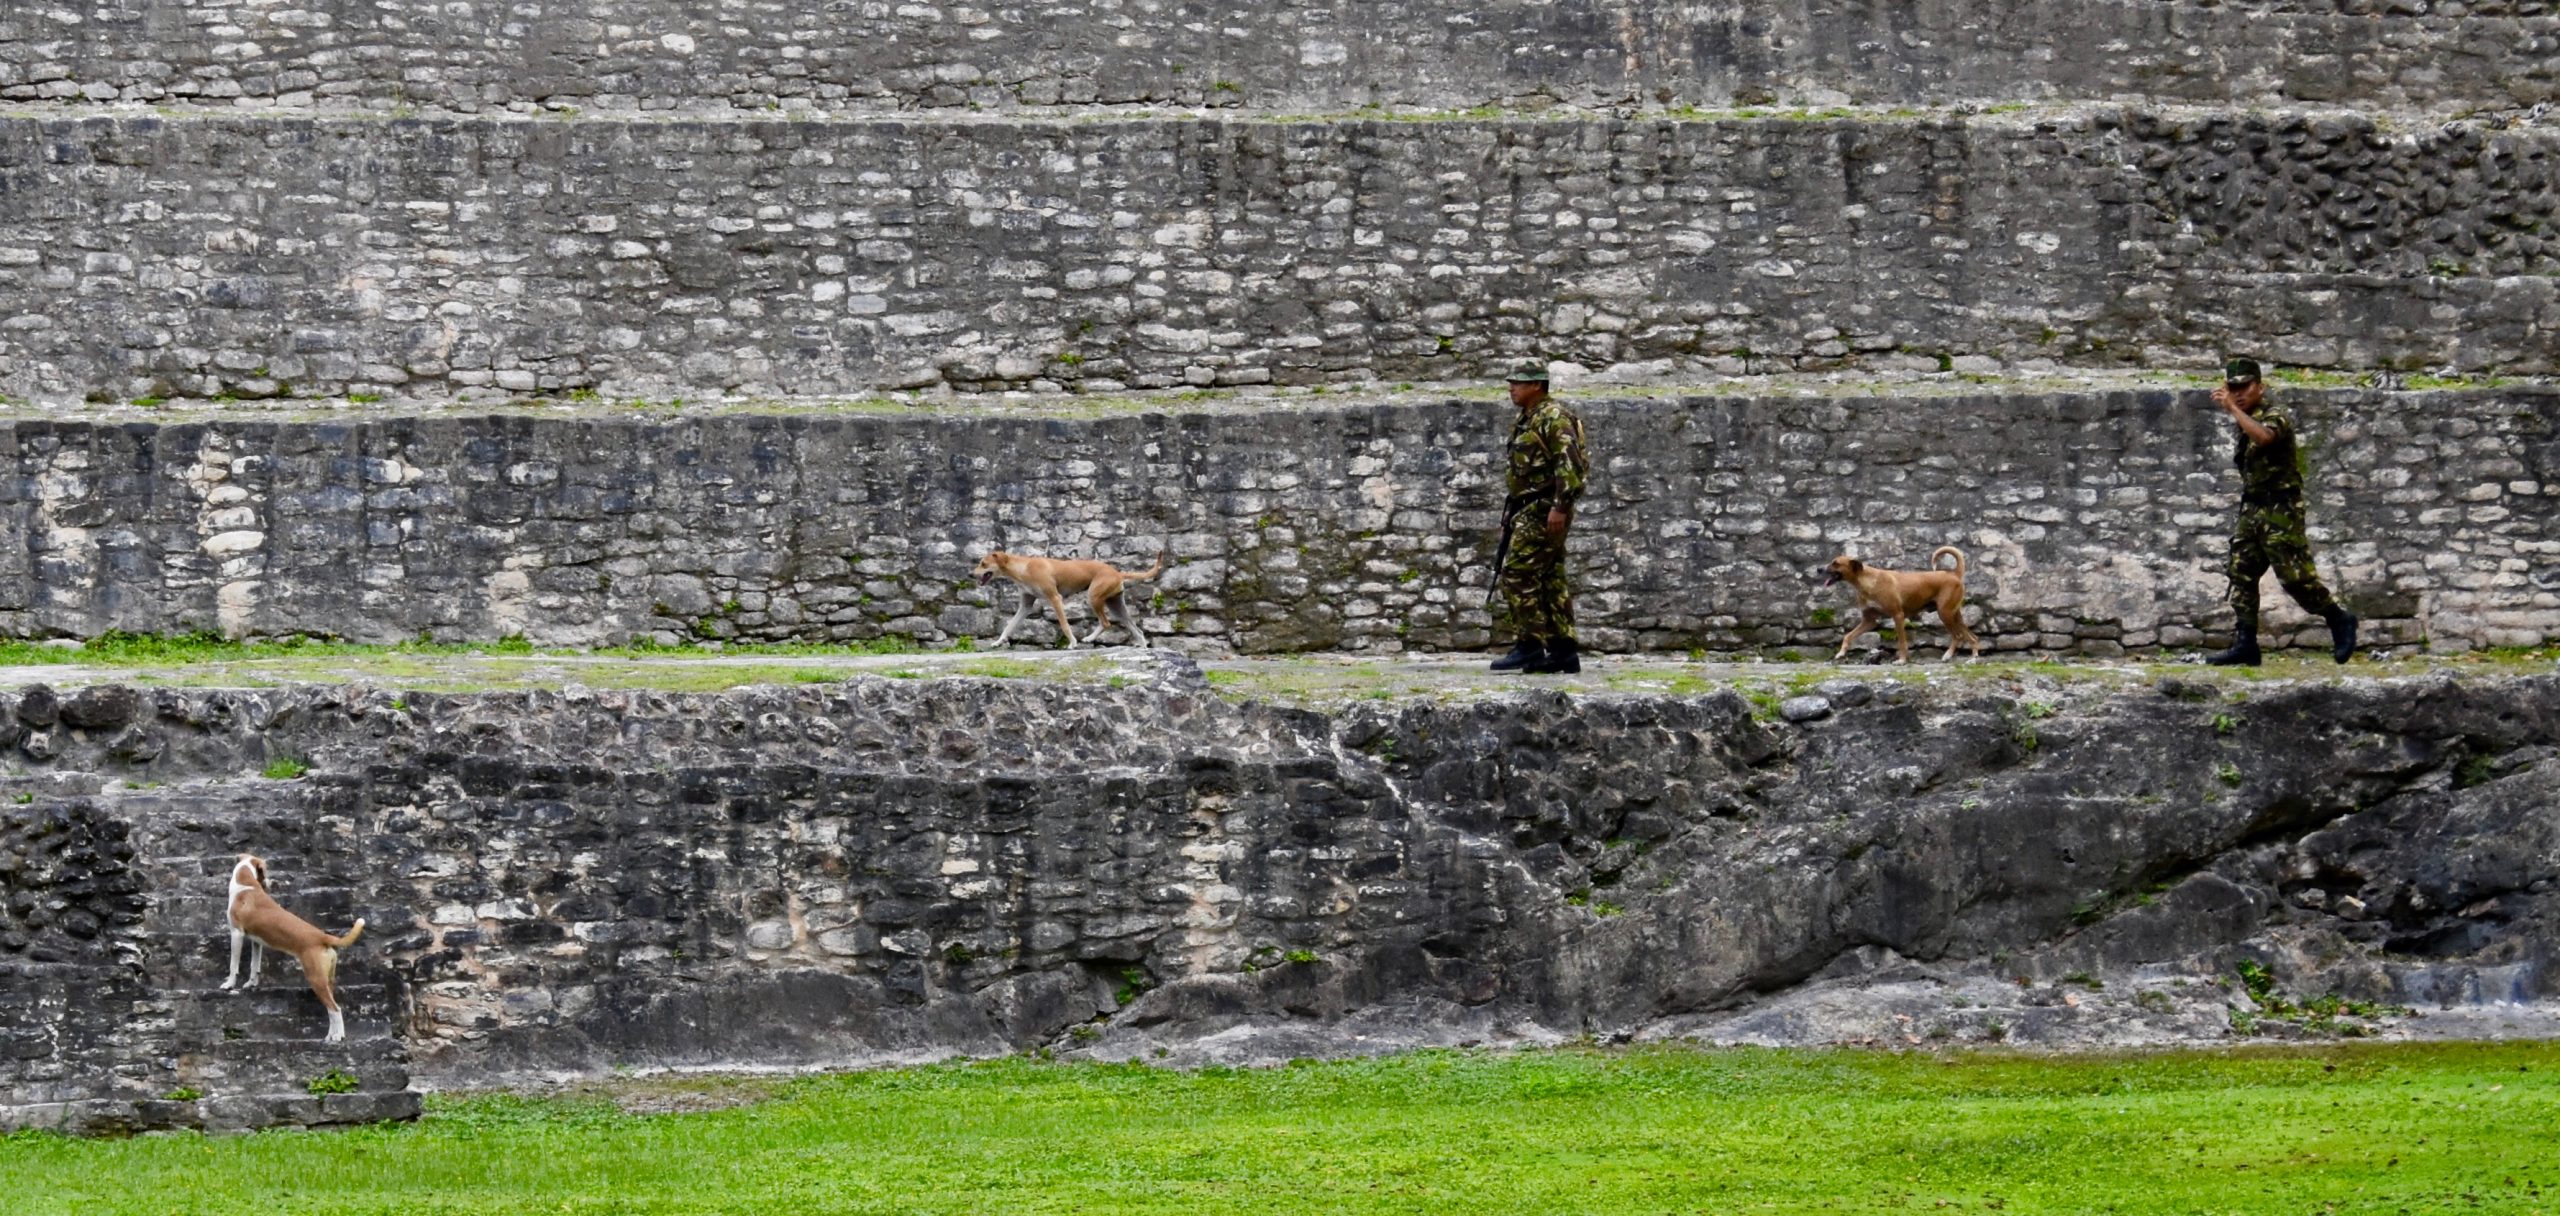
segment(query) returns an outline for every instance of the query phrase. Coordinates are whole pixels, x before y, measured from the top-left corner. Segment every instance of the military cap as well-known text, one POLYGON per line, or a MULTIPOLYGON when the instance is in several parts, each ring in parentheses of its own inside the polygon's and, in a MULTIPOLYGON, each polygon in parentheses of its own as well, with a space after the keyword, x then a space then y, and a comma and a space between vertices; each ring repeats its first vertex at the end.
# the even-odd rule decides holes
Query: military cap
POLYGON ((2227 384, 2240 387, 2257 382, 2261 377, 2261 368, 2256 360, 2244 357, 2234 357, 2228 361, 2224 370, 2227 384))
POLYGON ((1541 359, 1530 358, 1515 362, 1508 371, 1505 378, 1508 382, 1517 383, 1526 382, 1545 383, 1551 380, 1546 363, 1541 359))

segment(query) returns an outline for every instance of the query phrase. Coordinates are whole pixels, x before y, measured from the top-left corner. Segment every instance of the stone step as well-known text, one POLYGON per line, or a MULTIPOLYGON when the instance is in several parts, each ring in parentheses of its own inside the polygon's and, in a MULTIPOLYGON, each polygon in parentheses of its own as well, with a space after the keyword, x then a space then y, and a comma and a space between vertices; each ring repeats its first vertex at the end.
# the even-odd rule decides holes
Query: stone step
MULTIPOLYGON (((235 991, 221 988, 230 973, 227 946, 221 944, 179 952, 167 949, 167 943, 159 943, 142 960, 142 977, 156 991, 172 994, 174 999, 234 1002, 244 999, 235 991)), ((360 995, 397 981, 381 960, 347 952, 342 953, 333 986, 340 1003, 353 1007, 367 998, 360 995)), ((248 961, 244 950, 241 986, 257 992, 278 994, 274 998, 316 1002, 300 966, 294 959, 269 952, 255 985, 247 984, 248 961)))
POLYGON ((406 1016, 403 984, 381 979, 342 980, 336 987, 349 1037, 327 1043, 327 1014, 293 967, 270 973, 254 989, 220 990, 221 969, 195 961, 172 983, 153 985, 147 968, 143 987, 89 1016, 118 1018, 143 1067, 87 1088, 99 1097, 0 1106, 0 1131, 37 1126, 87 1134, 122 1134, 176 1127, 228 1131, 278 1125, 322 1126, 411 1119, 419 1116, 420 1098, 409 1090, 408 1048, 399 1036, 406 1016), (353 1079, 348 1093, 314 1094, 310 1085, 337 1070, 353 1079), (168 1094, 194 1090, 194 1099, 173 1101, 168 1094))
POLYGON ((422 1096, 415 1091, 389 1089, 326 1095, 282 1093, 209 1098, 193 1104, 199 1108, 200 1127, 213 1132, 243 1131, 280 1126, 342 1126, 416 1120, 422 1113, 422 1096))
POLYGON ((351 1017, 347 1019, 348 1036, 336 1044, 328 1044, 323 1037, 326 1026, 325 1018, 315 1016, 307 1024, 292 1026, 268 1026, 247 1030, 239 1037, 233 1037, 226 1031, 210 1027, 183 1029, 174 1036, 174 1045, 181 1051, 208 1051, 255 1048, 271 1048, 282 1052, 311 1047, 330 1047, 397 1042, 396 1024, 351 1017))
POLYGON ((756 20, 734 20, 724 6, 626 0, 612 5, 220 5, 228 37, 210 38, 197 21, 159 20, 158 5, 91 6, 80 25, 0 27, 0 99, 19 106, 103 102, 226 109, 263 105, 579 112, 604 107, 768 113, 1073 105, 1348 108, 1375 102, 1470 106, 1530 96, 1596 106, 1652 97, 1685 104, 1722 104, 1737 98, 1800 104, 1850 96, 1889 101, 2145 95, 2255 102, 2274 96, 2333 96, 2343 80, 2375 104, 2505 103, 2549 89, 2548 18, 2534 6, 2497 0, 2463 6, 2357 5, 2358 11, 2266 11, 2278 6, 2125 0, 1980 0, 1924 5, 1841 5, 1789 0, 1744 4, 1598 6, 1537 0, 1425 0, 1392 6, 1198 5, 1181 21, 1152 1, 1099 0, 1068 10, 996 8, 963 25, 951 6, 760 0, 756 20), (632 35, 600 40, 594 23, 606 12, 632 35), (318 7, 334 21, 300 21, 318 7))
MULTIPOLYGON (((1126 388, 1103 393, 1062 389, 936 396, 927 392, 799 392, 687 398, 680 407, 643 398, 606 398, 591 403, 495 389, 454 390, 424 381, 359 401, 340 396, 309 396, 344 424, 377 426, 480 422, 496 415, 540 423, 663 425, 672 418, 878 417, 887 403, 914 406, 913 417, 963 429, 994 421, 1301 412, 1326 418, 1381 407, 1437 408, 1497 401, 1500 367, 1489 367, 1481 375, 1313 386, 1247 385, 1205 390, 1196 387, 1126 388)), ((2039 393, 2094 410, 2111 395, 2165 391, 2203 394, 2215 385, 2207 367, 2054 366, 2051 362, 1969 364, 1972 370, 1940 371, 1932 359, 1921 365, 1804 372, 1777 367, 1732 374, 1632 368, 1597 370, 1561 360, 1550 365, 1553 389, 1589 403, 1696 397, 1762 411, 1813 398, 1853 409, 1956 408, 1987 396, 2039 393)), ((2415 376, 2356 368, 2337 371, 2284 369, 2270 377, 2290 397, 2349 393, 2416 403, 2552 383, 2553 377, 2415 376)), ((266 421, 270 405, 174 395, 147 408, 73 400, 42 411, 47 421, 107 425, 266 421)), ((64 679, 65 673, 207 673, 204 663, 83 665, 83 651, 64 647, 54 665, 25 673, 65 693, 99 679, 64 679)), ((220 899, 237 849, 196 852, 203 842, 187 841, 184 851, 153 851, 152 869, 163 874, 201 874, 211 898, 220 899)), ((264 844, 274 888, 285 892, 315 867, 310 857, 264 844)), ((273 784, 243 796, 237 815, 273 814, 273 784)), ((137 833, 167 849, 177 833, 142 823, 137 833)), ((493 650, 475 657, 535 661, 565 657, 540 651, 524 656, 493 650)), ((331 658, 359 674, 364 655, 331 658)), ((428 656, 398 654, 401 663, 432 665, 428 656)), ((396 690, 397 676, 368 677, 396 690)), ((900 654, 884 660, 928 659, 930 654, 900 654)))
MULTIPOLYGON (((208 910, 219 916, 227 908, 229 897, 228 888, 216 888, 202 892, 182 891, 166 891, 159 893, 154 902, 156 907, 208 910)), ((299 915, 299 907, 335 898, 342 900, 354 890, 346 885, 313 884, 288 887, 279 885, 271 889, 271 895, 299 915)))
POLYGON ((265 1092, 210 1096, 186 1102, 164 1098, 107 1098, 65 1102, 0 1105, 0 1132, 38 1128, 78 1135, 113 1136, 186 1128, 218 1132, 237 1132, 275 1126, 343 1126, 417 1119, 422 1111, 422 1096, 409 1090, 380 1090, 328 1095, 288 1092, 265 1092))
MULTIPOLYGON (((1434 122, 1048 119, 678 123, 579 118, 580 175, 618 187, 592 200, 501 191, 470 206, 488 258, 519 268, 559 308, 489 309, 431 281, 428 250, 318 247, 293 279, 255 278, 258 307, 136 313, 153 250, 73 255, 82 232, 113 230, 120 197, 162 198, 154 249, 226 241, 225 166, 256 162, 281 140, 310 152, 277 164, 264 228, 400 224, 449 202, 390 189, 348 202, 312 166, 379 159, 387 186, 428 180, 459 159, 499 171, 560 135, 528 120, 455 120, 421 142, 380 121, 305 117, 167 119, 122 109, 55 124, 0 117, 0 145, 36 147, 98 179, 8 237, 26 326, 0 332, 1 393, 36 400, 328 396, 408 389, 671 397, 934 386, 969 392, 1489 378, 1522 354, 1627 366, 1974 369, 1974 361, 2201 365, 2225 346, 2328 367, 2416 366, 2534 374, 2559 368, 2535 320, 2549 309, 2551 238, 2496 219, 2548 211, 2549 183, 2518 166, 2548 162, 2560 127, 2477 125, 2407 141, 2348 111, 2068 107, 2025 111, 1668 112, 1650 118, 1451 115, 1434 122), (345 318, 323 283, 379 272, 422 282, 407 307, 451 310, 465 365, 413 352, 399 330, 345 318), (689 342, 618 343, 655 322, 632 276, 673 276, 712 302, 760 310, 714 351, 689 342), (825 165, 906 165, 877 184, 835 190, 825 165), (1987 307, 1981 277, 2037 285, 2032 303, 1987 307), (1361 183, 1426 182, 1452 162, 1478 166, 1440 188, 1401 194, 1361 183), (1609 183, 1591 220, 1564 206, 1584 177, 1609 183), (1398 265, 1392 292, 1353 286, 1347 271, 1398 265), (2002 251, 1949 270, 1940 241, 2002 251), (703 216, 661 201, 696 194, 721 200, 703 216), (1210 165, 1155 182, 1134 165, 1210 165), (1011 164, 998 197, 980 179, 997 162, 1011 164), (939 268, 924 281, 888 273, 907 262, 939 268), (1958 201, 1919 207, 1943 181, 1958 201), (56 349, 70 331, 113 337, 56 349), (1155 318, 1084 328, 1086 316, 1155 318), (1355 214, 1301 205, 1321 193, 1355 214), (1930 284, 1877 293, 1868 282, 1930 284)), ((312 527, 303 585, 364 570, 387 522, 312 527)), ((373 614, 409 597, 348 595, 325 622, 260 615, 258 624, 382 636, 373 614)), ((117 584, 169 567, 147 542, 117 584)), ((265 545, 268 532, 243 527, 225 544, 265 545)), ((442 544, 432 523, 403 545, 442 544)))
MULTIPOLYGON (((154 864, 162 873, 199 876, 196 884, 218 899, 227 889, 227 876, 239 857, 239 851, 227 849, 215 852, 155 854, 154 864)), ((288 887, 291 876, 305 872, 306 857, 298 852, 279 852, 268 844, 259 853, 269 864, 271 886, 278 890, 288 887)), ((202 847, 199 841, 171 842, 169 837, 146 827, 145 834, 157 838, 162 844, 183 843, 202 847)), ((273 813, 272 803, 261 802, 258 806, 240 808, 242 812, 273 813)))
MULTIPOLYGON (((317 1041, 327 1026, 326 1010, 306 987, 280 988, 270 986, 239 993, 210 991, 173 996, 172 1013, 182 1043, 213 1043, 242 1040, 317 1041)), ((347 1032, 353 1038, 390 1037, 407 1011, 391 987, 383 984, 338 985, 336 991, 347 1032)))
MULTIPOLYGON (((1574 127, 1673 124, 1788 126, 1899 126, 2012 128, 2085 122, 2092 113, 2130 113, 2176 122, 2207 123, 2233 115, 2235 107, 2175 98, 2019 99, 1989 109, 1972 100, 1789 108, 1744 105, 1588 107, 1471 107, 1455 112, 1425 107, 1362 110, 1214 108, 1160 111, 1107 106, 1031 106, 994 114, 847 109, 785 120, 767 112, 711 111, 689 118, 686 125, 753 136, 763 131, 844 129, 947 130, 958 136, 983 131, 1111 126, 1132 130, 1202 128, 1226 124, 1257 127, 1405 127, 1417 124, 1461 128, 1472 125, 1574 127)), ((155 126, 262 127, 331 131, 383 128, 384 113, 362 108, 180 109, 148 115, 155 126)), ((487 112, 449 115, 443 125, 476 132, 571 128, 654 128, 667 123, 662 112, 587 108, 572 115, 487 112)), ((2388 111, 2308 101, 2293 104, 2238 107, 2251 118, 2368 120, 2388 111)), ((131 107, 61 105, 6 111, 5 121, 133 121, 131 107)), ((2490 124, 2492 129, 2533 129, 2551 124, 2528 113, 2490 124)), ((2477 111, 2468 111, 2442 121, 2461 121, 2477 111)))
MULTIPOLYGON (((222 949, 228 956, 228 894, 218 891, 209 895, 165 893, 155 898, 147 915, 152 932, 164 935, 204 934, 222 936, 222 949)), ((277 897, 287 910, 330 933, 341 933, 363 914, 356 906, 357 890, 344 886, 313 886, 294 889, 277 897)))
POLYGON ((242 1131, 281 1126, 342 1126, 416 1120, 422 1113, 422 1095, 402 1089, 323 1095, 282 1093, 209 1098, 194 1104, 200 1108, 201 1127, 213 1132, 242 1131))
POLYGON ((326 1044, 316 1037, 292 1041, 257 1037, 195 1041, 183 1030, 174 1046, 176 1070, 148 1084, 153 1092, 59 1102, 0 1104, 0 1132, 25 1128, 48 1128, 77 1134, 110 1135, 179 1128, 233 1131, 280 1125, 327 1126, 416 1119, 422 1110, 420 1096, 411 1090, 407 1050, 383 1022, 376 1033, 355 1033, 346 1041, 326 1044), (343 1093, 312 1093, 312 1084, 335 1071, 352 1078, 352 1089, 343 1093), (187 1089, 197 1096, 183 1100, 168 1097, 187 1089))
MULTIPOLYGON (((316 1000, 298 975, 280 979, 271 969, 256 986, 243 989, 223 989, 219 972, 204 982, 183 982, 158 986, 157 990, 178 1008, 249 1004, 277 1001, 316 1000)), ((392 1000, 393 986, 387 981, 375 979, 350 979, 342 973, 333 989, 341 1004, 352 1008, 367 1002, 392 1000)))
POLYGON ((341 1043, 255 1041, 221 1042, 180 1052, 179 1080, 209 1095, 278 1092, 308 1092, 310 1083, 335 1071, 354 1077, 358 1092, 394 1091, 407 1088, 410 1080, 406 1050, 395 1039, 350 1039, 341 1043))

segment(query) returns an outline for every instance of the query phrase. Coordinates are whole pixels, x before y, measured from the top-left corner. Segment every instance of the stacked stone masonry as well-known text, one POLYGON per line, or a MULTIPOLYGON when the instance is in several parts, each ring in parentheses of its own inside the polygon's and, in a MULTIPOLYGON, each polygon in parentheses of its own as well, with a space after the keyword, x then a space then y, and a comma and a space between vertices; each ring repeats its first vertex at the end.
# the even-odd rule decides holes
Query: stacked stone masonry
MULTIPOLYGON (((0 734, 11 740, 20 788, 0 814, 0 1056, 0 1125, 56 1126, 104 1134, 189 1126, 218 1131, 270 1126, 344 1124, 417 1117, 401 1020, 410 1001, 398 977, 353 967, 336 989, 351 1030, 343 1043, 320 1042, 321 1011, 292 962, 270 954, 261 984, 240 994, 221 990, 230 963, 224 909, 228 868, 242 841, 255 839, 293 862, 317 825, 299 799, 279 800, 245 783, 169 799, 120 803, 97 774, 164 759, 163 730, 238 729, 234 708, 218 705, 191 723, 153 722, 153 704, 130 688, 109 686, 60 696, 40 687, 20 696, 0 734), (67 762, 29 787, 27 761, 49 770, 58 755, 67 762)), ((350 921, 351 882, 304 871, 291 880, 290 900, 339 931, 350 921)))
POLYGON ((829 394, 871 387, 1151 387, 1460 377, 1526 354, 1676 372, 2039 363, 2197 366, 2237 347, 2288 364, 2532 372, 2560 370, 2560 133, 2466 124, 2403 132, 2350 116, 2178 116, 2133 109, 2024 118, 1488 121, 403 121, 131 117, 0 121, 0 393, 39 399, 560 392, 829 394))
POLYGON ((2530 106, 2560 93, 2560 14, 2542 0, 2246 0, 1737 0, 1684 4, 1583 0, 1177 3, 1172 0, 1054 0, 976 5, 825 0, 559 0, 426 4, 333 0, 254 4, 217 0, 27 0, 0 11, 0 101, 340 107, 822 110, 1099 105, 1339 110, 1370 104, 1468 107, 1481 104, 1674 105, 1993 102, 2051 97, 2463 109, 2530 106))
MULTIPOLYGON (((0 394, 49 406, 140 398, 840 395, 877 388, 1098 390, 1454 379, 1533 355, 1653 374, 2206 365, 2230 350, 2335 369, 2560 373, 2560 129, 2560 9, 2542 0, 1844 0, 1287 3, 558 0, 33 0, 0 11, 0 394)), ((609 1066, 838 1064, 1039 1047, 1181 1061, 1575 1033, 1676 1033, 1878 965, 2027 1005, 1913 1008, 1962 1041, 2084 1042, 2078 1005, 2011 979, 2213 977, 2247 956, 2298 990, 2449 1004, 2548 997, 2560 830, 2553 677, 2081 691, 1823 682, 1773 716, 1741 698, 1515 697, 1327 712, 1223 703, 1176 657, 1128 687, 880 680, 723 694, 19 691, 0 712, 0 1126, 225 1128, 414 1117, 411 1067, 438 1084, 609 1066), (221 875, 239 849, 269 854, 290 905, 328 926, 373 921, 341 976, 353 1038, 330 1046, 292 968, 247 996, 222 993, 221 875), (299 782, 255 776, 284 755, 312 764, 299 782)), ((1443 401, 1036 418, 845 411, 0 422, 0 633, 84 637, 110 630, 592 642, 987 637, 1012 604, 966 574, 987 547, 1175 562, 1142 614, 1179 648, 1405 650, 1480 646, 1504 405, 1443 401)), ((2231 484, 2227 428, 2190 392, 1892 398, 1581 397, 1600 460, 1575 550, 1587 641, 1604 650, 1829 648, 1846 605, 1812 574, 1835 551, 1906 566, 1943 542, 1969 550, 1977 626, 2002 651, 2108 655, 2215 640, 2231 484)), ((2524 645, 2560 638, 2560 393, 2518 387, 2455 393, 2300 392, 2323 569, 2383 644, 2524 645)), ((2202 983, 2118 1015, 2136 1042, 2221 1034, 2221 1002, 2202 983)), ((2280 640, 2322 638, 2270 590, 2280 640)))
MULTIPOLYGON (((884 681, 702 695, 569 692, 456 696, 323 687, 261 692, 28 689, 0 697, 0 742, 11 761, 0 876, 0 1124, 104 1128, 413 1114, 408 1068, 442 1086, 612 1066, 835 1065, 1053 1047, 1126 1059, 1270 1059, 1417 1043, 1675 1031, 1886 960, 1924 966, 1938 997, 1919 1011, 1955 1042, 2064 1042, 2114 1023, 2138 1041, 2229 1034, 2220 977, 2244 957, 2268 966, 2287 990, 2456 1007, 2548 997, 2560 851, 2560 677, 2257 685, 2244 705, 2205 685, 2020 696, 1994 685, 1824 684, 1821 721, 1761 722, 1743 697, 1521 696, 1319 712, 1220 702, 1193 671, 1172 666, 1120 689, 990 680, 884 681), (249 996, 219 994, 223 870, 236 850, 266 853, 287 903, 334 927, 362 915, 371 929, 339 969, 355 1000, 347 1045, 313 1043, 326 1022, 290 967, 249 996), (327 1065, 368 1088, 290 1105, 274 1089, 327 1065), (2055 980, 2101 973, 2109 995, 2062 1001, 2055 980), (1973 975, 1989 1006, 1950 1009, 1945 985, 1973 975), (311 761, 298 782, 254 776, 278 754, 311 761)), ((1870 1024, 1904 1012, 1879 996, 1870 1024)))
MULTIPOLYGON (((864 413, 647 417, 432 416, 343 421, 134 423, 20 420, 0 428, 0 632, 78 638, 104 632, 328 633, 362 640, 527 638, 546 643, 990 638, 1013 607, 1010 587, 979 588, 969 568, 988 549, 1108 558, 1134 568, 1169 549, 1174 564, 1140 606, 1157 640, 1201 650, 1432 649, 1481 646, 1509 406, 1487 400, 1034 419, 864 413)), ((1969 552, 1974 620, 1996 649, 2099 654, 2195 645, 2228 628, 2221 569, 2236 488, 2229 427, 2196 390, 1923 398, 1580 397, 1596 459, 1571 558, 1588 644, 1608 650, 1829 648, 1849 614, 1843 596, 1814 586, 1814 567, 1842 550, 1888 566, 1915 567, 1940 543, 1969 552)), ((2301 415, 2312 485, 2311 527, 2327 576, 2383 643, 2425 640, 2439 647, 2537 644, 2560 637, 2560 392, 2528 388, 2414 393, 2277 390, 2301 415)), ((2270 630, 2285 639, 2305 622, 2269 581, 2270 630)), ((1018 636, 1039 645, 1056 637, 1044 615, 1018 636)))

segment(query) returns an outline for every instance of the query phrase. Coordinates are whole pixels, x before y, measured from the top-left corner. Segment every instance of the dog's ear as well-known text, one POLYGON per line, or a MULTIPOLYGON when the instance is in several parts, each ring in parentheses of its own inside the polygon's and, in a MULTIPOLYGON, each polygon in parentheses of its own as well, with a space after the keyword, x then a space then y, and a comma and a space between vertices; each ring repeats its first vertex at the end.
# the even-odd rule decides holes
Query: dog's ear
POLYGON ((1861 573, 1865 569, 1865 565, 1860 559, 1848 558, 1846 564, 1847 572, 1851 574, 1861 573))

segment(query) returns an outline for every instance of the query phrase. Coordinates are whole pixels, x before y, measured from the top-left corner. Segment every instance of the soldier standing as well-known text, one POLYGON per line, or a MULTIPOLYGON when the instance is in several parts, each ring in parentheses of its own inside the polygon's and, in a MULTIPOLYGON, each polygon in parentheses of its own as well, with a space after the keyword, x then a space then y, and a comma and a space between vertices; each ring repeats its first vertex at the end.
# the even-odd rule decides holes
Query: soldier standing
POLYGON ((2259 581, 2271 565, 2287 593, 2304 609, 2326 619, 2332 635, 2334 660, 2344 664, 2353 655, 2359 618, 2338 605, 2320 580, 2305 531, 2306 514, 2303 477, 2298 455, 2295 424, 2288 411, 2268 402, 2258 363, 2250 358, 2234 358, 2227 363, 2225 385, 2213 393, 2213 401, 2230 415, 2237 428, 2234 457, 2244 488, 2228 559, 2229 597, 2236 616, 2233 646, 2206 659, 2212 665, 2258 665, 2259 581))
POLYGON ((1580 669, 1570 592, 1564 567, 1565 538, 1589 471, 1583 427, 1578 417, 1548 395, 1548 370, 1534 358, 1516 365, 1507 377, 1511 399, 1520 411, 1508 445, 1508 478, 1502 537, 1496 556, 1496 586, 1501 598, 1495 624, 1517 637, 1512 650, 1491 664, 1491 670, 1533 673, 1577 673, 1580 669))

